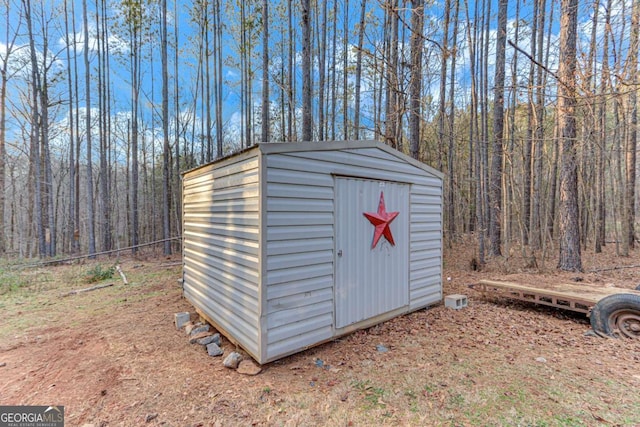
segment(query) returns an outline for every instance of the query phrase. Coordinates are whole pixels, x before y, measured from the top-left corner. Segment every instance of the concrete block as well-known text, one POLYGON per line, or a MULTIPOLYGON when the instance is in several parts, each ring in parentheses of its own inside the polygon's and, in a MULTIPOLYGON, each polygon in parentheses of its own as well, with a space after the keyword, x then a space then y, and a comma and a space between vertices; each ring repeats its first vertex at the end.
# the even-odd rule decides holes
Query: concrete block
POLYGON ((458 310, 468 306, 468 299, 466 295, 456 294, 452 294, 454 295, 449 295, 445 297, 445 306, 451 308, 458 310))
POLYGON ((174 316, 174 322, 177 329, 181 329, 184 325, 190 321, 190 313, 188 312, 183 312, 179 313, 175 313, 174 316))

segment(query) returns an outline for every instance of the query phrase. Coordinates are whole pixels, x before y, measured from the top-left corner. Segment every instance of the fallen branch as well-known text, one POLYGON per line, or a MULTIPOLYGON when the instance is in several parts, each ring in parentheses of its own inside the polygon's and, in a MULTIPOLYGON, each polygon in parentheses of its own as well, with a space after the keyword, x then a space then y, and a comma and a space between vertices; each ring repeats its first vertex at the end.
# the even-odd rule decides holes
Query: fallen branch
POLYGON ((88 292, 112 286, 114 285, 113 283, 109 283, 107 284, 103 284, 97 285, 87 288, 82 289, 74 290, 62 295, 62 297, 64 297, 81 293, 88 292))
POLYGON ((120 266, 121 265, 116 265, 116 269, 120 275, 122 279, 124 284, 127 285, 128 285, 128 282, 126 277, 123 271, 120 266))
POLYGON ((590 272, 600 272, 616 270, 625 269, 640 268, 640 265, 631 265, 627 266, 622 266, 612 267, 597 269, 592 269, 588 271, 590 272))
POLYGON ((100 255, 105 255, 115 253, 123 252, 127 250, 140 248, 142 247, 149 246, 168 241, 181 240, 183 237, 178 236, 170 238, 150 242, 121 248, 105 251, 70 257, 61 259, 45 260, 34 263, 15 265, 10 268, 26 268, 39 267, 52 264, 59 264, 72 261, 89 258, 94 258, 100 255))

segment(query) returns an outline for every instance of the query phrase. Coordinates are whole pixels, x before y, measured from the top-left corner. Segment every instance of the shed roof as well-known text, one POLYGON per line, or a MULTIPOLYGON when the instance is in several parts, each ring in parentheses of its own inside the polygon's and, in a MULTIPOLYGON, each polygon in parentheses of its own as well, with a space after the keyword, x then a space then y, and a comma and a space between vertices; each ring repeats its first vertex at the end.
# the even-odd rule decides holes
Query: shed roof
POLYGON ((373 140, 364 140, 362 141, 338 141, 316 142, 293 142, 271 143, 261 143, 245 148, 182 173, 183 175, 197 170, 226 160, 246 152, 258 150, 265 154, 272 154, 298 152, 348 150, 367 148, 375 148, 379 149, 435 176, 442 179, 445 175, 436 169, 409 156, 379 141, 373 140))

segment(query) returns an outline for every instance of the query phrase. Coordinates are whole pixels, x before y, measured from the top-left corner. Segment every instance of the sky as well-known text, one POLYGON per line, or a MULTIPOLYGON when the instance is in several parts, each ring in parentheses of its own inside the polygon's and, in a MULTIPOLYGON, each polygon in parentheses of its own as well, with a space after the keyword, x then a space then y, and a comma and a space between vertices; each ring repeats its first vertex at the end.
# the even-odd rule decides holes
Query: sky
MULTIPOLYGON (((16 33, 14 52, 9 63, 10 78, 8 86, 9 114, 7 138, 16 150, 25 136, 20 123, 24 121, 26 90, 30 71, 25 21, 20 12, 20 1, 9 0, 0 5, 0 19, 9 25, 0 25, 0 67, 5 61, 7 46, 16 33), (9 21, 5 21, 8 6, 9 21)), ((34 32, 42 35, 42 28, 47 28, 48 38, 47 62, 51 64, 51 75, 59 80, 52 84, 51 97, 60 101, 52 116, 60 135, 64 135, 68 122, 65 99, 69 97, 66 80, 68 73, 64 48, 66 44, 62 0, 44 1, 33 1, 34 32)), ((176 112, 172 105, 172 114, 196 119, 196 129, 203 114, 198 106, 194 112, 194 98, 197 69, 197 49, 195 29, 190 11, 191 2, 180 3, 177 7, 169 0, 169 39, 178 31, 179 61, 177 75, 173 75, 173 57, 169 64, 171 79, 177 79, 180 90, 180 111, 176 112)), ((238 44, 239 1, 222 1, 224 75, 223 96, 223 117, 225 132, 231 140, 237 140, 241 118, 239 105, 241 93, 238 59, 238 44)), ((110 32, 109 44, 112 55, 110 62, 110 77, 114 120, 125 120, 131 116, 131 81, 128 63, 129 43, 115 25, 120 14, 120 3, 107 0, 108 12, 113 28, 110 32)), ((148 140, 159 140, 160 133, 159 113, 161 94, 159 35, 153 34, 147 38, 143 52, 141 111, 148 140)), ((532 15, 531 0, 524 0, 517 11, 515 1, 509 2, 508 40, 516 41, 515 30, 519 24, 521 29, 517 42, 524 51, 531 50, 527 27, 532 15)), ((279 43, 286 34, 287 20, 281 16, 284 2, 271 2, 271 45, 272 74, 277 74, 281 63, 279 43)), ((463 106, 468 100, 469 76, 469 50, 462 29, 457 44, 457 101, 463 106)), ((435 44, 426 43, 425 91, 435 101, 438 97, 440 54, 435 44)), ((75 24, 70 30, 70 39, 77 39, 78 71, 80 78, 80 107, 84 109, 84 66, 82 62, 84 34, 81 12, 82 2, 76 1, 67 5, 75 9, 75 24)), ((370 23, 365 40, 365 49, 372 50, 381 45, 381 25, 372 23, 381 20, 383 15, 380 1, 367 0, 367 10, 370 23)), ((443 0, 437 0, 427 6, 425 36, 437 41, 441 40, 443 0)), ((547 21, 551 22, 550 51, 550 69, 557 69, 557 52, 559 3, 547 0, 547 21)), ((256 30, 253 48, 255 54, 252 98, 257 107, 261 101, 261 34, 256 30)), ((594 12, 590 3, 581 2, 579 51, 585 52, 591 30, 590 16, 594 12)), ((360 3, 350 0, 348 17, 350 30, 350 63, 355 62, 355 45, 360 3)), ((365 77, 362 88, 364 125, 370 127, 371 89, 372 82, 365 77)), ((620 0, 613 3, 614 24, 628 19, 632 0, 620 0)), ((96 65, 95 1, 89 0, 90 23, 92 64, 96 65)), ((493 0, 491 4, 490 41, 494 40, 498 0, 493 0)), ((298 86, 301 82, 299 66, 300 40, 300 24, 295 17, 294 27, 298 33, 296 49, 298 86)), ((279 107, 279 93, 273 80, 271 100, 275 113, 279 107)), ((159 18, 157 9, 146 7, 152 27, 156 28, 159 18)), ((252 11, 246 2, 249 19, 259 26, 259 4, 252 11)), ((528 74, 528 63, 520 57, 518 75, 523 80, 528 74)), ((43 37, 35 37, 41 60, 45 58, 43 37)), ((507 81, 511 78, 510 62, 515 50, 507 48, 507 81)), ((460 28, 466 24, 465 13, 461 2, 460 28)), ((425 109, 424 115, 428 121, 435 113, 434 109, 425 109)), ((344 17, 338 17, 338 29, 343 27, 344 17)), ((493 49, 490 50, 489 66, 493 67, 493 49)), ((341 73, 342 65, 338 62, 336 69, 341 73)), ((124 141, 125 136, 122 132, 119 137, 124 141)), ((170 57, 175 52, 169 48, 170 57)), ((490 67, 489 76, 494 76, 490 67)))

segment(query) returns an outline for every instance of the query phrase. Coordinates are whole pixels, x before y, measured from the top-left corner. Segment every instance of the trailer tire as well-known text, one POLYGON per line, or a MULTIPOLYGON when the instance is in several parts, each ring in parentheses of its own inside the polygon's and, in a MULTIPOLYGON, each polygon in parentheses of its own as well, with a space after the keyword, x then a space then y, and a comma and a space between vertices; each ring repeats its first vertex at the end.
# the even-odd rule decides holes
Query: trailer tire
POLYGON ((640 296, 632 294, 614 294, 601 299, 593 308, 590 315, 590 322, 592 327, 595 332, 601 335, 613 337, 623 337, 640 339, 640 296))

